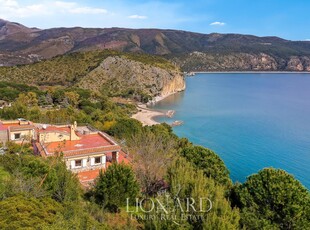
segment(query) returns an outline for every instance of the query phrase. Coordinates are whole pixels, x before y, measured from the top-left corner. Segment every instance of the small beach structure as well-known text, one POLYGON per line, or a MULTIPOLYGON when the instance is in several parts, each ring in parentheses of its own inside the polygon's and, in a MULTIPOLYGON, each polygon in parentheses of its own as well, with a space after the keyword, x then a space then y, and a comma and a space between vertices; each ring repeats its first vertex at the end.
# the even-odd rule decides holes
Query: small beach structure
POLYGON ((174 110, 168 110, 166 114, 167 117, 172 118, 174 116, 175 112, 174 110))

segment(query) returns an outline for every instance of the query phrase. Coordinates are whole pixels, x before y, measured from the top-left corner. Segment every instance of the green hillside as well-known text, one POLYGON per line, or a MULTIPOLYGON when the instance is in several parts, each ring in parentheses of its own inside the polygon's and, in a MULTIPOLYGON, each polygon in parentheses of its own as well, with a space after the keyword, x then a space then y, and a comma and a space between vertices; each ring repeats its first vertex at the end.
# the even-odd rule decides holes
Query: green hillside
POLYGON ((0 81, 10 81, 38 85, 57 85, 70 86, 77 83, 90 72, 100 65, 101 62, 108 57, 113 56, 118 56, 143 63, 144 64, 158 67, 167 70, 175 69, 177 68, 164 58, 143 54, 138 54, 122 53, 115 51, 106 50, 102 51, 77 52, 55 57, 51 59, 38 62, 33 64, 25 65, 21 65, 10 67, 0 67, 0 81))

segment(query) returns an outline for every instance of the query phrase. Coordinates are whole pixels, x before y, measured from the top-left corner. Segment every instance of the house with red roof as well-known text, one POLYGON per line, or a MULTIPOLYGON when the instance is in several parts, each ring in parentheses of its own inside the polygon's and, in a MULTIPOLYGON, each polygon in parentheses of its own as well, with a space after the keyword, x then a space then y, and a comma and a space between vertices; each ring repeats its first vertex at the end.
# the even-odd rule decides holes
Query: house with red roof
POLYGON ((127 155, 115 141, 108 135, 89 126, 77 126, 76 122, 71 125, 60 125, 38 124, 33 123, 21 118, 17 120, 5 121, 0 121, 0 142, 5 145, 7 142, 11 141, 19 144, 28 143, 33 143, 34 153, 43 157, 52 157, 61 155, 68 169, 77 174, 80 181, 85 187, 89 186, 99 174, 100 170, 105 170, 112 162, 120 162, 129 163, 129 159, 127 155))
POLYGON ((21 119, 15 120, 0 121, 0 141, 4 146, 8 141, 14 142, 20 144, 25 143, 29 143, 36 138, 36 128, 32 122, 19 118, 21 119))
POLYGON ((63 125, 59 126, 51 125, 43 125, 37 124, 37 129, 36 131, 37 137, 34 143, 34 149, 35 153, 40 155, 43 157, 48 157, 62 155, 68 169, 78 174, 78 177, 82 184, 86 186, 94 180, 99 174, 99 170, 105 170, 112 162, 120 162, 129 163, 127 156, 121 149, 121 148, 111 137, 104 133, 87 126, 78 127, 76 122, 72 125, 63 125))

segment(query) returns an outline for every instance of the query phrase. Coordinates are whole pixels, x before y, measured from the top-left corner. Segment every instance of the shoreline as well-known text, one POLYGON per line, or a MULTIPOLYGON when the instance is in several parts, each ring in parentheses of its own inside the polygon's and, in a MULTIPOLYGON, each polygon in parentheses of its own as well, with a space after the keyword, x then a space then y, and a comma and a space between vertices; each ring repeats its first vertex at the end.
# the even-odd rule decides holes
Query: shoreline
POLYGON ((310 74, 310 71, 191 71, 188 73, 201 74, 206 74, 211 73, 209 74, 224 73, 233 73, 240 74, 255 73, 260 74, 260 73, 277 74, 310 74))
POLYGON ((167 113, 169 113, 169 111, 161 111, 148 108, 147 106, 152 105, 153 105, 166 98, 176 93, 181 92, 179 91, 177 92, 172 93, 162 96, 157 96, 151 101, 145 104, 139 104, 136 106, 139 111, 135 114, 134 114, 130 117, 139 121, 144 125, 142 126, 150 126, 158 124, 160 124, 161 123, 154 120, 155 117, 168 116, 167 113))
POLYGON ((166 113, 164 112, 154 110, 147 108, 147 105, 145 104, 141 104, 136 106, 139 111, 137 113, 132 115, 131 118, 135 119, 141 122, 143 126, 150 126, 158 124, 161 124, 153 119, 156 117, 161 116, 166 116, 166 113))
MULTIPOLYGON (((176 93, 181 92, 179 91, 162 96, 158 96, 154 97, 151 101, 145 104, 139 104, 136 106, 139 111, 135 114, 134 114, 130 117, 139 121, 144 125, 142 126, 150 126, 158 124, 160 124, 160 122, 156 122, 154 118, 163 116, 167 116, 167 112, 170 112, 168 111, 161 111, 148 108, 149 105, 154 105, 160 101, 176 93)), ((265 73, 270 74, 310 74, 310 72, 304 72, 306 71, 301 72, 297 71, 192 71, 189 73, 200 74, 254 74, 252 73, 261 74, 265 73)), ((185 76, 188 77, 194 77, 192 76, 185 76)))

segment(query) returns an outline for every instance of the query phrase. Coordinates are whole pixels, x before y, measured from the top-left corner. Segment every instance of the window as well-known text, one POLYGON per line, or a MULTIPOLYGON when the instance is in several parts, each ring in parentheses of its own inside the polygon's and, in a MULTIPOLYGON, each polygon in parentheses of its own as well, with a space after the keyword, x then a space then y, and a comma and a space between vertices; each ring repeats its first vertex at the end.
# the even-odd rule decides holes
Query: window
POLYGON ((101 162, 101 157, 95 157, 95 164, 100 164, 101 162))
POLYGON ((14 140, 20 139, 21 138, 21 134, 19 133, 15 133, 14 136, 14 140))
POLYGON ((81 167, 82 165, 82 160, 75 160, 75 167, 81 167))

